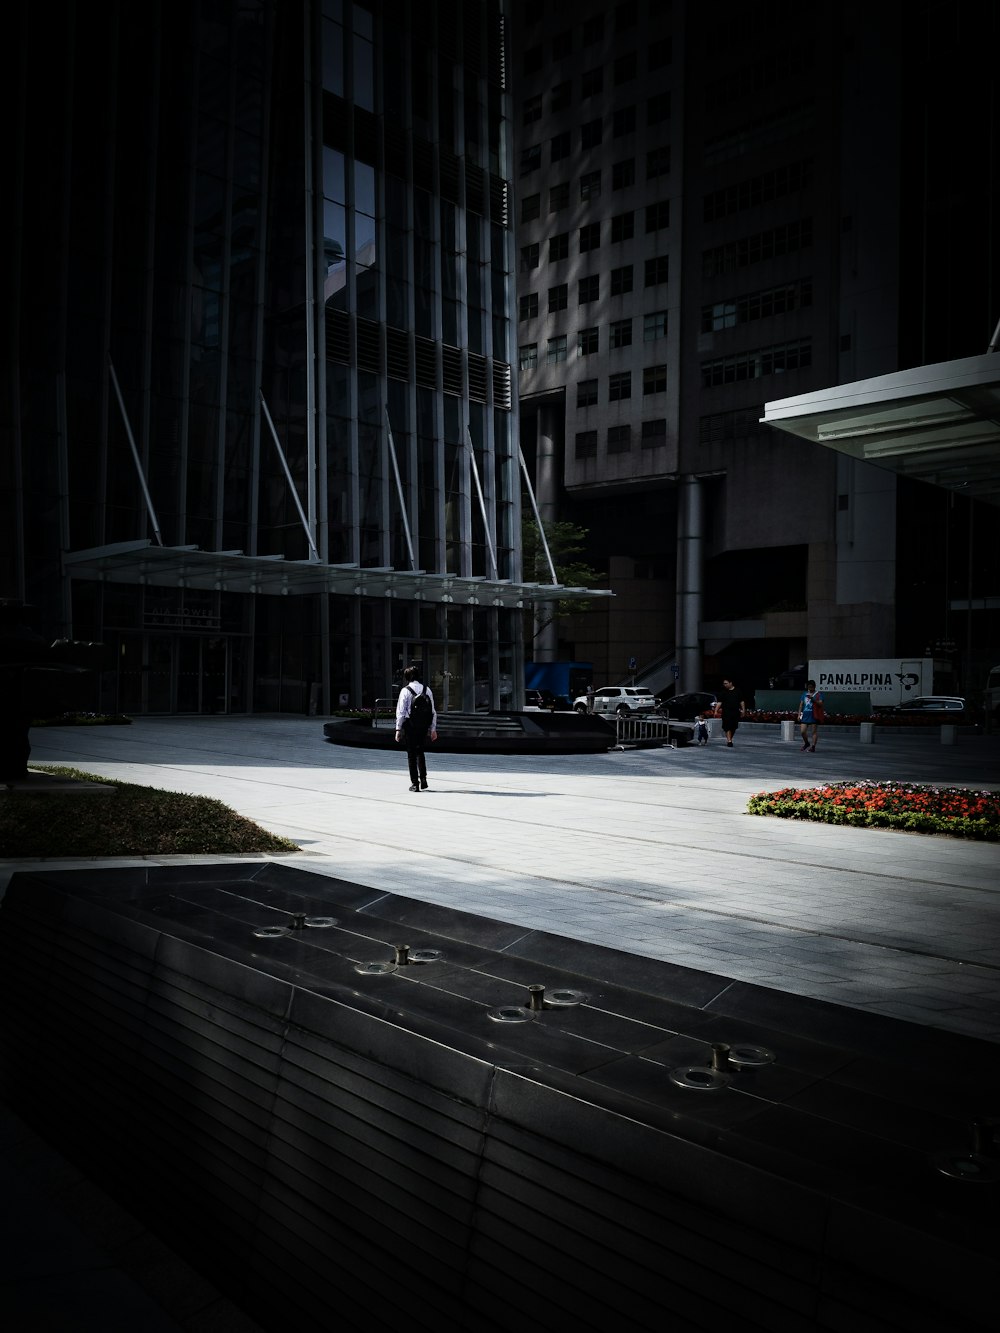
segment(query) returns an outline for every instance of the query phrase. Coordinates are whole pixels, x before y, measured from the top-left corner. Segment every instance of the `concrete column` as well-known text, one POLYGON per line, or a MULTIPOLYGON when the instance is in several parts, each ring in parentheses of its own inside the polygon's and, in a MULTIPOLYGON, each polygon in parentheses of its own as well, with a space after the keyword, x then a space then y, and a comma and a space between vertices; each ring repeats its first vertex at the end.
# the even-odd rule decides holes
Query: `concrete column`
MULTIPOLYGON (((560 457, 564 431, 564 416, 562 405, 542 404, 538 408, 535 481, 536 500, 541 518, 547 524, 556 521, 558 514, 558 501, 560 478, 560 457)), ((558 657, 558 627, 553 615, 553 604, 541 604, 535 616, 535 636, 532 648, 533 660, 543 662, 556 661, 558 657)), ((549 577, 547 570, 543 577, 546 582, 549 577)))
POLYGON ((688 475, 681 479, 678 496, 677 576, 675 641, 677 661, 680 668, 677 691, 684 692, 700 689, 702 685, 701 666, 701 648, 698 636, 698 627, 702 614, 704 543, 703 518, 703 483, 696 477, 688 475))

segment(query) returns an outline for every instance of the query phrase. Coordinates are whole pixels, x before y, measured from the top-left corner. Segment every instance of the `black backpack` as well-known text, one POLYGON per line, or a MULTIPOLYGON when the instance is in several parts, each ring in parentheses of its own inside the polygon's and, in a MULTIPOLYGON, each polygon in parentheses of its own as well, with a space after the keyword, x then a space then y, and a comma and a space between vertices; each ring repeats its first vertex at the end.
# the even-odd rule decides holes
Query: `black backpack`
POLYGON ((414 696, 411 705, 408 720, 411 730, 418 734, 427 732, 431 725, 433 714, 432 705, 425 686, 422 686, 422 691, 418 696, 412 686, 407 687, 414 696))

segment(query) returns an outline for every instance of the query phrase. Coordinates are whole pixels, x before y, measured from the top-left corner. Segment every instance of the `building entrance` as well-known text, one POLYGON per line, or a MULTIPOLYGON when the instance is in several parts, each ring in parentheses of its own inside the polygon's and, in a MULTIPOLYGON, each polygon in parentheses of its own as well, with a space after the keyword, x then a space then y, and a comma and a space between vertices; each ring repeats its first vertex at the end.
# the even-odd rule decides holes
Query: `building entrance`
POLYGON ((119 635, 116 654, 116 711, 126 714, 193 713, 211 714, 246 711, 244 692, 246 641, 240 637, 147 633, 119 635))
POLYGON ((438 712, 461 711, 474 705, 465 703, 463 662, 465 655, 465 644, 424 641, 394 640, 392 649, 393 681, 401 681, 404 668, 412 664, 419 664, 423 669, 425 682, 433 691, 438 712))

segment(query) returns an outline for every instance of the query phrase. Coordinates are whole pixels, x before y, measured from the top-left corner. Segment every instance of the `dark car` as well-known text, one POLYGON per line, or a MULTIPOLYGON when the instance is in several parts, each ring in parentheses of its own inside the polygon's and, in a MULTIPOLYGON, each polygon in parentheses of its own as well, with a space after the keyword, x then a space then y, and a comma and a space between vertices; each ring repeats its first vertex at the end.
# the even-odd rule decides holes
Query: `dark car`
POLYGON ((970 720, 974 711, 969 706, 964 698, 952 696, 916 696, 891 709, 877 710, 891 713, 901 719, 912 718, 917 720, 928 719, 945 723, 960 723, 970 720))
POLYGON ((715 694, 703 691, 695 691, 678 694, 659 702, 658 710, 662 716, 679 720, 694 721, 700 712, 710 716, 718 701, 715 694))

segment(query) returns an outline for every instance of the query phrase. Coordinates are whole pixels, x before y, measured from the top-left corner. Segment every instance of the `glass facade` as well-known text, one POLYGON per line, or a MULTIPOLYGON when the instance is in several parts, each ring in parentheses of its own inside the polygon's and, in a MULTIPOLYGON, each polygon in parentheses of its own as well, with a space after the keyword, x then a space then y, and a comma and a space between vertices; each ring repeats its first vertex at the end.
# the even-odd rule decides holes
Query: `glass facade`
POLYGON ((105 642, 109 667, 95 686, 94 705, 127 712, 332 711, 390 695, 407 660, 423 660, 440 703, 455 710, 510 705, 520 678, 520 610, 515 597, 480 595, 481 584, 519 581, 520 497, 510 322, 514 289, 508 191, 510 152, 502 7, 497 3, 367 5, 340 0, 284 5, 275 0, 199 0, 183 7, 101 7, 55 28, 44 12, 21 11, 24 78, 19 85, 17 164, 24 186, 15 207, 21 246, 7 255, 15 344, 7 388, 13 425, 0 504, 0 595, 37 606, 44 633, 105 642), (144 542, 187 554, 184 562, 149 559, 144 542), (359 572, 412 574, 404 589, 359 572))

